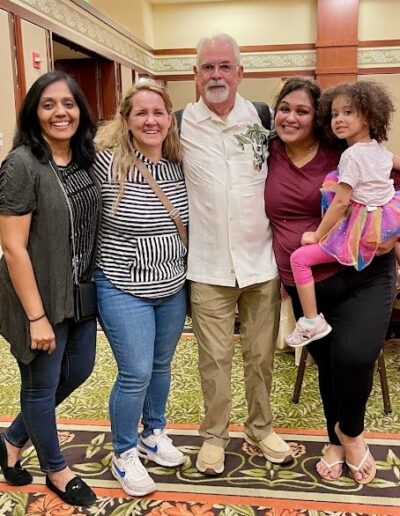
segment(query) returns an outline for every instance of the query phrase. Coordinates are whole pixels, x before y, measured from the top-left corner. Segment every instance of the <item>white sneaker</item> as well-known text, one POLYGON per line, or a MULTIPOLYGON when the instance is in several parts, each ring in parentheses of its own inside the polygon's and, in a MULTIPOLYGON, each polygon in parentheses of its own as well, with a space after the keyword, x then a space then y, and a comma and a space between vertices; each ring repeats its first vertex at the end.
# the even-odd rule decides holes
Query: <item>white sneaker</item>
POLYGON ((322 338, 329 334, 332 330, 331 326, 327 323, 322 313, 317 316, 317 323, 313 326, 304 323, 304 317, 302 317, 297 321, 295 329, 291 334, 285 337, 285 342, 290 346, 295 348, 304 346, 311 342, 322 338))
POLYGON ((162 466, 171 467, 178 466, 184 463, 185 457, 183 453, 176 448, 164 430, 156 429, 151 434, 145 438, 141 437, 138 443, 138 453, 140 457, 153 461, 162 466))
POLYGON ((131 496, 143 496, 155 491, 156 489, 156 485, 141 462, 138 456, 137 448, 135 447, 123 453, 118 457, 114 455, 111 468, 113 476, 119 481, 124 491, 131 496))

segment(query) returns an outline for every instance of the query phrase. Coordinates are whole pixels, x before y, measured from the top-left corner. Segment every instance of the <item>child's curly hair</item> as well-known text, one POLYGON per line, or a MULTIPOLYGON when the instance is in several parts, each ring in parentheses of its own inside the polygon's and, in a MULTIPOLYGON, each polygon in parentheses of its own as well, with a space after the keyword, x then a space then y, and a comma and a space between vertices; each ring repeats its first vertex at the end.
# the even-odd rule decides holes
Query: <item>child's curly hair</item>
POLYGON ((383 84, 372 81, 366 81, 362 80, 355 83, 345 83, 328 89, 322 94, 319 107, 319 121, 321 126, 328 137, 335 138, 331 128, 332 108, 332 101, 339 96, 343 96, 348 98, 351 105, 355 110, 365 116, 368 123, 371 137, 380 143, 388 139, 387 135, 390 128, 390 124, 395 109, 394 105, 386 88, 383 84))

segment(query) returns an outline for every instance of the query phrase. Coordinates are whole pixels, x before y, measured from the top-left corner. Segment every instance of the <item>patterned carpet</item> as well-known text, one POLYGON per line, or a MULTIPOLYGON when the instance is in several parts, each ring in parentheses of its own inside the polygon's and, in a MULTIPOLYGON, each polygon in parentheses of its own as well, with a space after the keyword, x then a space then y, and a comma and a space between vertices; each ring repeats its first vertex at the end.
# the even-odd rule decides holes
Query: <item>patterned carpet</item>
MULTIPOLYGON (((18 490, 0 482, 0 515, 111 515, 115 516, 148 514, 156 516, 260 516, 344 516, 370 514, 390 516, 400 515, 400 380, 399 376, 400 356, 398 341, 388 343, 385 352, 393 412, 389 417, 383 414, 381 393, 377 376, 367 415, 368 440, 378 463, 377 479, 368 486, 360 487, 346 474, 336 483, 322 482, 315 473, 315 464, 325 441, 321 408, 316 382, 316 369, 312 366, 307 369, 299 405, 293 405, 291 398, 296 371, 292 354, 277 352, 272 398, 277 427, 293 448, 296 458, 292 465, 285 467, 274 466, 261 457, 258 449, 244 444, 240 431, 246 413, 243 387, 239 340, 237 342, 233 374, 234 405, 232 415, 232 438, 227 452, 226 470, 221 477, 209 479, 198 473, 193 465, 200 443, 195 426, 202 418, 202 401, 196 363, 196 343, 191 337, 180 340, 174 362, 173 382, 168 410, 168 417, 174 441, 186 455, 186 463, 180 468, 166 469, 149 462, 146 466, 157 483, 158 491, 143 499, 127 498, 110 473, 111 447, 108 423, 107 402, 115 368, 109 348, 104 338, 100 337, 95 371, 85 385, 60 407, 58 414, 60 421, 60 440, 70 465, 94 487, 100 501, 90 509, 82 510, 65 505, 45 488, 34 450, 30 447, 24 451, 24 462, 35 476, 34 484, 18 490)), ((5 424, 18 410, 18 376, 14 361, 8 352, 6 343, 0 341, 0 420, 5 424)))

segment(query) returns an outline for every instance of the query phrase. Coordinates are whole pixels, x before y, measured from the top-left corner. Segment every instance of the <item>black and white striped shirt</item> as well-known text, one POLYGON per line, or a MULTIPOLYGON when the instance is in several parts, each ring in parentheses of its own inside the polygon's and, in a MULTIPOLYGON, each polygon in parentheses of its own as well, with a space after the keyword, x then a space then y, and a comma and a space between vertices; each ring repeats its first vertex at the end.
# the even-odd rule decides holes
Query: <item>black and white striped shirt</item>
MULTIPOLYGON (((135 167, 130 171, 124 185, 124 193, 116 208, 116 201, 119 185, 112 182, 111 172, 113 156, 112 151, 106 150, 97 154, 95 165, 95 173, 101 186, 102 204, 102 213, 99 237, 97 265, 101 268, 107 278, 118 288, 139 297, 156 298, 172 295, 182 288, 186 275, 186 258, 187 250, 182 243, 175 224, 159 199, 135 167)), ((179 163, 174 163, 164 159, 155 164, 136 150, 137 157, 142 160, 174 206, 179 209, 184 225, 188 224, 188 204, 183 172, 179 163)))
POLYGON ((65 192, 69 199, 72 212, 73 222, 73 235, 75 251, 76 255, 75 260, 77 277, 77 281, 85 281, 90 277, 92 260, 95 249, 96 229, 98 220, 99 208, 99 193, 88 171, 84 170, 74 162, 66 166, 58 166, 65 192))

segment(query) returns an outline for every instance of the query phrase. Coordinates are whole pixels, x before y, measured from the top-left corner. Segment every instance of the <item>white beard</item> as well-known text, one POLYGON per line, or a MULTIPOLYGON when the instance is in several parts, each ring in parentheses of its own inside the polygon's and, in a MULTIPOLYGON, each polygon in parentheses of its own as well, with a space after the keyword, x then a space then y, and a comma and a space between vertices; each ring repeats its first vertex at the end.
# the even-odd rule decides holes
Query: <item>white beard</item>
POLYGON ((214 104, 223 103, 228 99, 229 93, 229 88, 225 81, 221 80, 218 81, 210 80, 206 87, 205 94, 206 99, 209 103, 214 104), (222 88, 215 90, 210 88, 214 86, 223 86, 223 90, 222 88))

